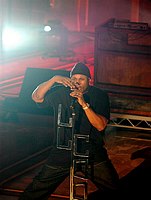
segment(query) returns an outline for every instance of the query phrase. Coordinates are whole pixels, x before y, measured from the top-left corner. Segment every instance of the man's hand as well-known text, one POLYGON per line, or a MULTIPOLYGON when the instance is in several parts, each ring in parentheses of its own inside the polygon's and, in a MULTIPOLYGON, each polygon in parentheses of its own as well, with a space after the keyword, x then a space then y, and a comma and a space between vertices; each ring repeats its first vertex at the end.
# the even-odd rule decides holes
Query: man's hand
POLYGON ((72 82, 70 78, 62 76, 57 76, 59 75, 53 77, 54 82, 59 83, 65 86, 66 87, 70 87, 72 89, 76 88, 75 87, 75 86, 72 82))
POLYGON ((77 98, 78 103, 82 106, 82 107, 86 104, 83 96, 83 91, 82 93, 79 89, 75 89, 70 93, 70 97, 71 96, 75 98, 77 98))

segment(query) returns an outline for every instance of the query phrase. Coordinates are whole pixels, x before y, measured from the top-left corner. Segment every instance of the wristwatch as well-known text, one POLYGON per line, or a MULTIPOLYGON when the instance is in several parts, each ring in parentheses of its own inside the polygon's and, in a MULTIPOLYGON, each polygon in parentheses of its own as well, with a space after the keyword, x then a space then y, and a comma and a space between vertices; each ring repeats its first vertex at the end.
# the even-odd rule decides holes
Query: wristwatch
POLYGON ((83 110, 87 110, 90 106, 87 102, 86 104, 87 105, 83 107, 82 106, 83 110))

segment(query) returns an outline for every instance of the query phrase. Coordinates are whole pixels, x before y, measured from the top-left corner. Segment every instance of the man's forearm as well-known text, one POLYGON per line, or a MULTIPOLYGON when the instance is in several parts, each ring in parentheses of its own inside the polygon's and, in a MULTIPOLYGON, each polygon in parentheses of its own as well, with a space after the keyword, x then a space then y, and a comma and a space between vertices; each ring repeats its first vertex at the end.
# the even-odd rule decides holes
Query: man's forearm
POLYGON ((33 91, 32 95, 32 99, 36 102, 43 102, 45 94, 49 91, 47 90, 51 90, 50 89, 54 84, 55 82, 53 78, 41 84, 33 91))
POLYGON ((104 117, 100 115, 95 113, 91 108, 87 108, 89 109, 85 109, 85 112, 91 124, 99 131, 100 131, 104 130, 107 124, 108 120, 104 117))
POLYGON ((54 83, 58 83, 64 85, 66 87, 74 88, 75 87, 72 83, 70 78, 62 76, 57 75, 55 76, 49 80, 41 84, 33 91, 32 95, 32 99, 36 102, 43 102, 45 95, 51 88, 54 84, 54 83))

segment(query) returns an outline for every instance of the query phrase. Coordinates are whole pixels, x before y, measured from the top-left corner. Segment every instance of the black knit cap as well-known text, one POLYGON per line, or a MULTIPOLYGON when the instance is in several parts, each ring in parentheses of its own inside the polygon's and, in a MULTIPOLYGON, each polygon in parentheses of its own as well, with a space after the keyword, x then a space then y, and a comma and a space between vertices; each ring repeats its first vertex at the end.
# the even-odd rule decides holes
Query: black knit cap
POLYGON ((75 74, 81 74, 87 76, 89 78, 91 78, 90 72, 88 67, 84 64, 80 62, 78 63, 76 63, 73 67, 70 73, 70 77, 71 77, 75 74))

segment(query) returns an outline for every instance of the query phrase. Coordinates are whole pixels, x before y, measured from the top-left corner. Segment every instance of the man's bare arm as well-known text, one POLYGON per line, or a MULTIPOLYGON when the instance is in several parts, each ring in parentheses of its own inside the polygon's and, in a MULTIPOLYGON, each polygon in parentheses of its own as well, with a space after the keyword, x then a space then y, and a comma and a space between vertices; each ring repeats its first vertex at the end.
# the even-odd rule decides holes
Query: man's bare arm
POLYGON ((66 87, 70 86, 68 87, 72 88, 75 86, 72 83, 70 78, 62 76, 54 76, 54 77, 45 82, 44 82, 37 87, 33 92, 32 94, 32 98, 35 102, 40 103, 42 103, 46 94, 48 91, 49 90, 50 90, 55 83, 59 83, 65 86, 66 87))

